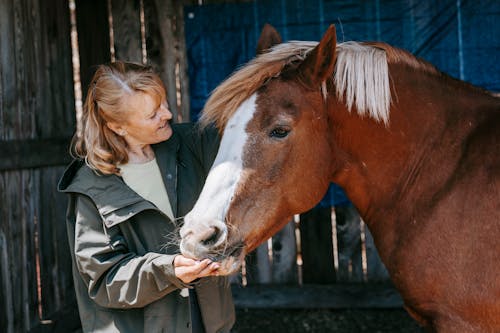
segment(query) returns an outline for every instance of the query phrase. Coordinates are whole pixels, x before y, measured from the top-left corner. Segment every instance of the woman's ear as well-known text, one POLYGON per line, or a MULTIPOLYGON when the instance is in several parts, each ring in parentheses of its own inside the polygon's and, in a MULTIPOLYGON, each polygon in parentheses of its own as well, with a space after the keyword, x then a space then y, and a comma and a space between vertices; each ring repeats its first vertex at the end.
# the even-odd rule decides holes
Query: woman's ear
POLYGON ((128 133, 127 132, 123 125, 121 125, 115 122, 107 122, 106 125, 108 128, 116 134, 120 136, 124 136, 128 133))

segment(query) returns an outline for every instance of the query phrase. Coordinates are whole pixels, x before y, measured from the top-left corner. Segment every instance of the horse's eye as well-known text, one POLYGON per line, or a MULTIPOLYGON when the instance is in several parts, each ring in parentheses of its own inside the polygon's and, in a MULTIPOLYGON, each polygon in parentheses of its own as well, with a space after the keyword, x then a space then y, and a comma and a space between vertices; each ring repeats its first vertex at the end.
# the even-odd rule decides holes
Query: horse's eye
POLYGON ((269 136, 273 138, 284 138, 289 134, 290 130, 284 127, 276 127, 270 132, 269 136))

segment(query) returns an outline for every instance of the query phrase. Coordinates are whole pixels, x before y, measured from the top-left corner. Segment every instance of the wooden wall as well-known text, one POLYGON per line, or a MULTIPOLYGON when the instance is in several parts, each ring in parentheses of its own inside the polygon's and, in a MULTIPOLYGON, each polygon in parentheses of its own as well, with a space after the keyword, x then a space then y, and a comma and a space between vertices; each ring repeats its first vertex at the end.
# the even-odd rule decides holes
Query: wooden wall
POLYGON ((0 332, 22 332, 43 330, 45 319, 63 316, 76 320, 75 307, 64 309, 65 304, 74 304, 74 295, 71 278, 71 265, 68 254, 64 222, 66 198, 55 191, 57 180, 69 158, 67 151, 69 140, 74 130, 75 124, 68 5, 66 0, 1 0, 0 5, 0 203, 0 332))
POLYGON ((81 83, 84 97, 96 65, 114 60, 119 60, 150 64, 159 73, 167 89, 167 97, 174 121, 178 122, 189 121, 189 96, 185 47, 183 31, 183 5, 182 1, 142 0, 131 0, 127 1, 115 0, 104 1, 100 0, 76 0, 76 13, 81 72, 81 83), (111 55, 108 13, 111 9, 114 54, 111 55), (144 18, 144 26, 141 32, 141 11, 144 18), (146 53, 145 60, 142 53, 146 53))

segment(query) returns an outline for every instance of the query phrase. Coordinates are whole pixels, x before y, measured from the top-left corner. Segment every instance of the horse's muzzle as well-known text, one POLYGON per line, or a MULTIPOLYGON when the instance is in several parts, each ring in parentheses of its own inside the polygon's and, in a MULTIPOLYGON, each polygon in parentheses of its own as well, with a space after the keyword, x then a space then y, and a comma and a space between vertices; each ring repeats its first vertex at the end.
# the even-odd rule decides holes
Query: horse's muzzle
POLYGON ((203 222, 185 220, 185 224, 180 231, 181 240, 180 247, 181 252, 184 256, 199 260, 209 257, 213 254, 217 253, 216 249, 220 247, 227 240, 227 227, 223 222, 216 220, 205 221, 203 222))

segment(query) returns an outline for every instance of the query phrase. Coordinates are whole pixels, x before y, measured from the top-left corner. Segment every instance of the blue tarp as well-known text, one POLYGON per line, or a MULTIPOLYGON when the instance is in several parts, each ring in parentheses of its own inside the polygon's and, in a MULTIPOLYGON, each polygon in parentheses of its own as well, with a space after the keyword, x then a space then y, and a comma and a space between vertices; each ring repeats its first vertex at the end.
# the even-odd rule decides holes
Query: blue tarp
MULTIPOLYGON (((338 41, 383 41, 406 50, 432 63, 442 71, 452 76, 493 91, 500 91, 500 0, 409 0, 405 1, 391 0, 356 1, 352 0, 259 0, 246 3, 193 6, 185 7, 185 28, 190 86, 191 118, 195 120, 212 90, 237 68, 255 56, 256 43, 263 25, 270 22, 280 33, 284 40, 319 40, 330 24, 336 24, 338 41)), ((345 199, 337 187, 332 187, 324 201, 332 204, 343 203, 345 199)))

